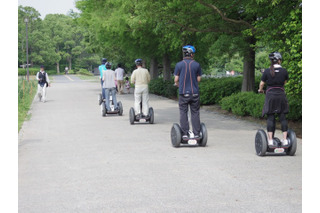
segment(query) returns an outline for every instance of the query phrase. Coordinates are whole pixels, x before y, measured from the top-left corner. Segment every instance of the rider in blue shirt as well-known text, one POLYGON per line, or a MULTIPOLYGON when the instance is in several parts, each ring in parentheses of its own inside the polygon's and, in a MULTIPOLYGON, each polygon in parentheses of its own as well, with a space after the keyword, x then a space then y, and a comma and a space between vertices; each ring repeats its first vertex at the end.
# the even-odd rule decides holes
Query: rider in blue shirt
POLYGON ((190 104, 191 116, 191 120, 194 134, 195 138, 200 138, 200 112, 199 114, 200 107, 200 103, 198 82, 200 82, 202 73, 201 69, 200 64, 193 59, 195 53, 195 49, 192 45, 188 45, 183 47, 183 52, 184 56, 183 60, 176 64, 174 73, 175 77, 175 85, 179 87, 179 100, 180 120, 180 124, 182 131, 184 140, 188 138, 189 125, 187 113, 190 104))
POLYGON ((107 61, 107 60, 106 58, 102 58, 101 64, 102 63, 99 67, 100 78, 102 91, 102 98, 105 99, 105 90, 103 88, 103 73, 106 69, 107 70, 105 65, 107 61))

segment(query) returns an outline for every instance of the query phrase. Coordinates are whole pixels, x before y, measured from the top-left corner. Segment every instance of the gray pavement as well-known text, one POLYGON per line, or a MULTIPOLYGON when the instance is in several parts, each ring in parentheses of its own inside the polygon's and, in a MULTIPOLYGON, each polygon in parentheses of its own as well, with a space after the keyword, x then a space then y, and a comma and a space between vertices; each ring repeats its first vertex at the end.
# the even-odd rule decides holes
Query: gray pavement
POLYGON ((155 125, 141 124, 130 125, 128 111, 134 103, 133 94, 116 96, 124 105, 124 116, 112 115, 102 118, 98 103, 99 83, 95 82, 82 81, 74 76, 70 76, 71 80, 63 76, 55 76, 52 85, 48 90, 46 103, 34 101, 31 110, 32 115, 30 120, 25 122, 19 134, 19 212, 136 212, 302 212, 302 141, 298 139, 298 148, 296 156, 273 156, 259 157, 255 155, 254 140, 256 130, 260 128, 259 124, 207 111, 201 109, 201 119, 207 126, 209 137, 207 147, 192 147, 172 148, 170 140, 170 130, 173 123, 179 120, 178 105, 176 101, 152 95, 150 97, 150 104, 155 110, 155 125))

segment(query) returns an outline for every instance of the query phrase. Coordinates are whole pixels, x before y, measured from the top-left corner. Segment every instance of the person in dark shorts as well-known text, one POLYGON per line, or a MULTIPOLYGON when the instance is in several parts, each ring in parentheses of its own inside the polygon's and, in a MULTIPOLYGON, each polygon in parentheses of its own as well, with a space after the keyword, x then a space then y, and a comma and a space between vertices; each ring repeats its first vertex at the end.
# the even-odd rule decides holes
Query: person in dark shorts
POLYGON ((200 137, 200 108, 200 102, 198 82, 200 82, 202 73, 201 69, 200 64, 193 59, 196 50, 193 46, 187 45, 182 48, 183 54, 184 59, 176 64, 174 73, 175 77, 175 85, 179 87, 179 101, 180 121, 181 131, 182 129, 183 140, 188 138, 189 125, 188 118, 188 111, 189 105, 191 112, 191 121, 193 129, 194 137, 195 139, 200 137))
POLYGON ((267 85, 266 95, 262 115, 263 116, 267 115, 267 122, 268 142, 269 146, 273 144, 273 134, 275 130, 276 124, 275 118, 278 114, 281 125, 281 129, 283 133, 282 145, 288 145, 287 137, 288 123, 286 119, 286 115, 289 111, 289 107, 284 88, 284 86, 288 80, 288 74, 287 70, 281 67, 282 57, 279 52, 273 52, 269 54, 269 58, 271 62, 270 68, 266 69, 263 74, 261 78, 258 93, 264 93, 263 89, 265 84, 267 85))

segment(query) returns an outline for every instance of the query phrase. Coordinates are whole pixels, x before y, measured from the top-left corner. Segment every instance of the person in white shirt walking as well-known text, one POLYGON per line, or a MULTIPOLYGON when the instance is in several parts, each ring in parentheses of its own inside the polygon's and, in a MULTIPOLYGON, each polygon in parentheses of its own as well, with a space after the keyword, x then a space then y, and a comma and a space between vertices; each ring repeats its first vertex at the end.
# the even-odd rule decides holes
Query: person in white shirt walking
POLYGON ((142 68, 142 59, 136 59, 135 62, 137 69, 133 71, 133 72, 131 76, 131 83, 135 83, 135 89, 134 93, 135 99, 135 104, 134 106, 135 110, 135 114, 140 114, 140 116, 148 116, 149 104, 149 99, 148 84, 150 81, 150 75, 148 70, 144 68, 142 68), (140 107, 141 99, 142 97, 142 112, 140 112, 140 107))
POLYGON ((46 89, 49 85, 50 87, 50 81, 48 75, 44 70, 44 66, 42 65, 41 64, 40 71, 37 73, 36 78, 38 81, 38 85, 37 94, 40 102, 41 101, 41 99, 44 104, 46 101, 46 89))
POLYGON ((123 81, 124 74, 124 70, 119 62, 118 67, 115 71, 117 83, 118 90, 119 94, 122 94, 123 93, 124 85, 124 79, 123 81))

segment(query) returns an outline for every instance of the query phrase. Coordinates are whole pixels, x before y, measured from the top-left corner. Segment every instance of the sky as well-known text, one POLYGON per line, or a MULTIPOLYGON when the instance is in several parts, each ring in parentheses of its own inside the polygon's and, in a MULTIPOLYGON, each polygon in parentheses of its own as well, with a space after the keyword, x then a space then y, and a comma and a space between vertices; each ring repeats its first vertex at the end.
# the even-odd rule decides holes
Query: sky
POLYGON ((76 12, 79 12, 79 10, 77 10, 75 6, 75 1, 77 0, 18 0, 18 5, 26 6, 30 6, 36 9, 41 15, 41 19, 44 19, 47 14, 53 14, 57 13, 60 14, 64 14, 66 15, 70 9, 72 9, 76 12))

